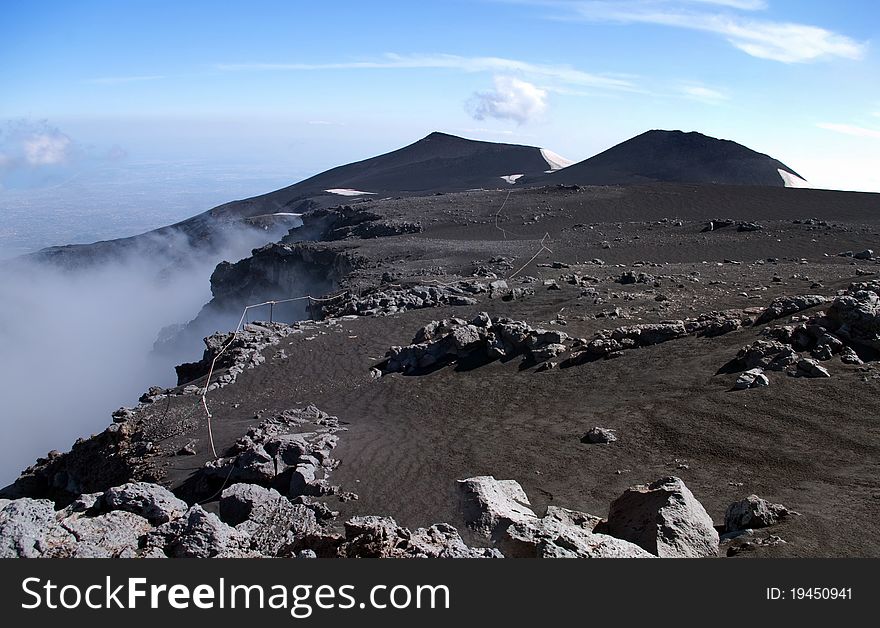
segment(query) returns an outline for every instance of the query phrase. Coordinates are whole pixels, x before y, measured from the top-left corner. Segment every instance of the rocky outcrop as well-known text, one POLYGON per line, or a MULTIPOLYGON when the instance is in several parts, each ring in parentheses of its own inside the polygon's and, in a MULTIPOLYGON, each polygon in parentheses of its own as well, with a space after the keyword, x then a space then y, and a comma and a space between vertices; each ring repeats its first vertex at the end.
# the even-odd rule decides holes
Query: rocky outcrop
POLYGON ((742 348, 738 353, 736 359, 742 367, 750 371, 754 369, 782 370, 797 363, 799 355, 792 348, 780 342, 771 340, 757 340, 750 345, 742 348))
POLYGON ((175 367, 178 379, 178 385, 183 385, 208 374, 213 360, 217 358, 214 368, 216 376, 208 387, 209 391, 234 383, 239 375, 245 370, 256 367, 265 362, 262 351, 271 346, 276 345, 289 335, 302 331, 300 326, 281 323, 262 322, 258 323, 245 324, 238 332, 216 333, 204 338, 205 348, 202 359, 197 362, 181 364, 175 367))
POLYGON ((119 423, 112 423, 102 432, 85 439, 78 439, 67 453, 51 452, 23 471, 16 481, 0 491, 0 497, 10 499, 26 497, 51 499, 61 505, 65 505, 82 494, 102 492, 113 486, 136 480, 153 481, 155 477, 149 460, 156 450, 154 444, 144 433, 137 418, 131 418, 119 423))
POLYGON ((801 295, 803 296, 785 297, 780 297, 774 300, 760 316, 755 321, 756 324, 763 324, 782 317, 788 315, 794 314, 807 309, 822 305, 828 301, 827 297, 819 295, 801 295))
POLYGON ((632 542, 654 555, 662 557, 686 557, 691 558, 717 556, 719 547, 719 537, 710 516, 680 478, 666 477, 650 484, 631 487, 612 503, 605 528, 610 535, 632 542))
POLYGON ((222 522, 215 514, 207 512, 196 503, 183 516, 160 526, 149 533, 145 541, 146 547, 160 550, 170 557, 187 558, 234 557, 244 555, 249 545, 249 540, 246 535, 222 522))
POLYGON ((880 351, 880 282, 873 282, 854 284, 849 287, 846 294, 835 298, 826 313, 827 318, 835 324, 837 335, 851 344, 880 351))
POLYGON ((390 558, 502 558, 501 553, 497 549, 483 548, 471 548, 466 545, 455 528, 447 524, 436 524, 428 528, 420 528, 414 531, 400 526, 390 517, 367 516, 353 518, 345 522, 345 540, 340 546, 338 552, 341 557, 390 558))
POLYGON ((202 470, 203 479, 232 483, 242 482, 275 488, 287 496, 294 497, 302 495, 315 496, 336 492, 337 488, 329 484, 329 475, 337 462, 330 456, 339 439, 335 434, 341 430, 338 419, 319 410, 312 405, 304 409, 292 409, 270 418, 249 429, 247 433, 235 443, 228 454, 215 460, 207 462, 202 470), (312 427, 307 431, 296 431, 304 426, 312 427))
POLYGON ((140 515, 155 525, 163 524, 180 516, 188 510, 188 505, 168 490, 156 484, 141 482, 137 482, 111 488, 103 494, 103 505, 110 510, 119 510, 131 512, 140 515))
POLYGON ((322 305, 322 316, 340 317, 348 315, 365 316, 373 316, 388 315, 411 310, 451 305, 455 306, 474 305, 478 302, 471 295, 487 292, 485 284, 466 282, 459 282, 458 284, 443 286, 418 285, 406 287, 398 286, 373 288, 361 294, 348 293, 341 298, 322 305))
POLYGON ((684 322, 679 320, 652 324, 647 324, 619 327, 615 329, 599 331, 586 345, 582 350, 572 355, 567 364, 572 365, 618 353, 623 350, 648 346, 687 336, 688 332, 684 322))
POLYGON ((542 362, 558 355, 568 349, 569 336, 561 331, 533 328, 524 322, 503 318, 492 321, 486 313, 481 313, 469 322, 456 318, 433 321, 418 331, 410 345, 402 347, 392 347, 386 355, 387 359, 382 368, 384 372, 396 372, 411 373, 446 364, 463 358, 472 357, 487 360, 515 357, 521 355, 536 362, 542 362))

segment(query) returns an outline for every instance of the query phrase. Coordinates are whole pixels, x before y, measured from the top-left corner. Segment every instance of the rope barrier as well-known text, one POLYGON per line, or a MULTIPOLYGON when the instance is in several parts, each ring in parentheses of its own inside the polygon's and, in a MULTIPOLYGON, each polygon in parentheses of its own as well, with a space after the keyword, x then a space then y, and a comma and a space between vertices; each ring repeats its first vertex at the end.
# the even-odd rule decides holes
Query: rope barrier
POLYGON ((217 361, 228 349, 236 339, 242 328, 249 310, 269 305, 271 313, 274 309, 274 305, 299 301, 308 300, 310 305, 314 303, 327 302, 340 298, 342 294, 324 298, 317 298, 309 295, 279 300, 273 300, 245 306, 239 321, 231 337, 214 357, 211 363, 201 396, 201 403, 206 415, 209 441, 213 457, 217 459, 212 427, 212 415, 208 407, 206 399, 211 380, 217 361))

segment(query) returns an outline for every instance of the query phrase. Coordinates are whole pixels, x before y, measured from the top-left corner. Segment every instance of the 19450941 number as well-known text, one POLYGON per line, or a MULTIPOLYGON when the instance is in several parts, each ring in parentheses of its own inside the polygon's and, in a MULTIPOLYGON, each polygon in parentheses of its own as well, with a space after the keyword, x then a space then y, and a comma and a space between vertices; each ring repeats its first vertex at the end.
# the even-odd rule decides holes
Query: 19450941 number
POLYGON ((810 588, 802 587, 795 587, 788 589, 782 589, 775 587, 768 587, 766 590, 766 599, 771 600, 852 600, 852 588, 820 587, 814 587, 810 588))

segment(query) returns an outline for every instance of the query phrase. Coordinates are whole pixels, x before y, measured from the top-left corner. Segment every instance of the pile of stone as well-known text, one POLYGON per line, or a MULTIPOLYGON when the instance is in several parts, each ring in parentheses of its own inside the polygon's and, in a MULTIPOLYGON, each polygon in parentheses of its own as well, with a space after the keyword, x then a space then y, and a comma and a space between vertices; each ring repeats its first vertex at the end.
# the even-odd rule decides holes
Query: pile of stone
POLYGON ((484 311, 470 321, 454 318, 431 322, 419 330, 410 345, 391 347, 381 368, 386 373, 399 372, 410 373, 445 365, 462 358, 471 357, 489 360, 510 358, 522 355, 526 358, 538 363, 551 359, 568 350, 569 336, 563 332, 531 327, 525 322, 502 318, 493 321, 484 311))
POLYGON ((346 298, 328 303, 322 309, 324 317, 337 317, 349 315, 364 316, 382 316, 410 310, 451 305, 456 306, 473 305, 478 302, 470 295, 488 292, 486 284, 475 282, 460 282, 450 286, 432 286, 420 285, 405 287, 381 287, 372 289, 360 295, 351 294, 346 298))
MULTIPOLYGON (((789 324, 766 327, 762 332, 766 339, 760 339, 741 349, 735 358, 743 369, 789 370, 790 374, 808 377, 830 377, 828 370, 819 363, 837 356, 846 364, 862 364, 864 359, 875 358, 880 348, 880 282, 854 283, 844 292, 833 299, 825 311, 811 316, 803 316, 789 324)), ((825 303, 829 300, 814 294, 803 297, 777 299, 757 320, 763 322, 825 303)))
POLYGON ((584 362, 603 357, 614 357, 624 350, 629 349, 648 346, 687 336, 688 334, 684 321, 678 320, 652 324, 645 324, 619 327, 612 330, 603 330, 598 332, 593 339, 586 343, 582 350, 572 355, 568 360, 569 365, 579 364, 584 362))
POLYGON ((207 462, 201 472, 201 479, 227 483, 244 482, 277 489, 289 497, 326 495, 338 492, 338 488, 329 483, 330 472, 339 463, 330 456, 338 441, 337 433, 345 428, 340 427, 338 419, 312 406, 302 409, 287 410, 256 425, 234 444, 226 456, 207 462), (305 426, 309 427, 308 431, 301 431, 305 426))
POLYGON ((731 219, 716 219, 708 222, 701 231, 704 232, 709 232, 728 227, 737 224, 737 231, 741 232, 745 232, 762 230, 764 228, 759 224, 754 222, 738 221, 731 219))
MULTIPOLYGON (((204 339, 206 348, 200 361, 192 363, 185 363, 177 366, 178 385, 182 385, 208 374, 213 360, 219 355, 215 367, 215 373, 222 371, 210 384, 208 391, 234 383, 239 375, 245 370, 256 367, 264 362, 263 350, 279 343, 288 336, 301 330, 303 326, 280 323, 259 322, 244 325, 237 333, 229 332, 216 333, 204 339)), ((151 402, 161 398, 161 392, 151 396, 148 391, 147 396, 151 402)), ((194 387, 186 392, 200 392, 200 387, 194 387)))

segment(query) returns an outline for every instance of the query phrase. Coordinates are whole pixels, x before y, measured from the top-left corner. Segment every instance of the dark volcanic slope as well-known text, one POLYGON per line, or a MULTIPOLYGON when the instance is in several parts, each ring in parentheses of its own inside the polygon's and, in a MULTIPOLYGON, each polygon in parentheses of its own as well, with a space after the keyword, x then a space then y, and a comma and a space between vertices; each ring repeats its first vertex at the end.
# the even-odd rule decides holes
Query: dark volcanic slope
POLYGON ((526 185, 547 184, 610 185, 654 182, 703 183, 784 187, 784 181, 777 170, 781 169, 793 174, 797 173, 779 161, 734 142, 710 137, 694 132, 652 130, 617 145, 595 156, 556 172, 531 179, 524 178, 518 183, 526 185))
POLYGON ((380 195, 458 191, 480 187, 496 188, 509 185, 500 177, 513 174, 539 175, 550 167, 541 154, 541 149, 534 147, 470 140, 438 132, 434 132, 413 144, 382 155, 332 169, 293 185, 264 195, 223 205, 208 212, 214 218, 228 215, 247 216, 276 211, 302 211, 318 205, 332 205, 343 201, 346 197, 325 192, 331 189, 348 189, 380 195))
POLYGON ((326 192, 333 189, 347 189, 369 193, 354 196, 359 199, 419 193, 448 192, 487 187, 491 189, 510 186, 502 177, 516 174, 537 176, 551 167, 542 155, 541 148, 471 140, 438 132, 434 132, 413 144, 379 156, 337 167, 285 188, 247 199, 229 202, 176 224, 134 237, 86 245, 51 247, 34 254, 40 259, 65 263, 72 258, 76 261, 93 256, 101 258, 111 254, 146 246, 146 253, 165 253, 176 248, 186 255, 187 247, 210 248, 232 227, 247 219, 260 216, 265 224, 270 215, 281 213, 298 213, 351 201, 353 197, 326 192))
MULTIPOLYGON (((352 515, 384 514, 411 528, 446 521, 465 531, 455 480, 485 473, 520 482, 538 512, 552 504, 605 516, 609 503, 630 486, 673 474, 683 479, 719 525, 728 504, 753 492, 802 514, 749 538, 755 541, 778 535, 787 543, 758 547, 740 556, 880 556, 880 393, 880 363, 847 364, 837 356, 822 362, 832 377, 815 379, 768 371, 769 387, 733 392, 738 374, 722 367, 772 325, 794 324, 790 317, 737 329, 716 337, 688 337, 625 352, 621 357, 540 371, 517 360, 452 365, 421 374, 372 376, 389 347, 408 344, 420 326, 452 315, 469 320, 482 311, 588 339, 600 330, 688 318, 719 310, 767 307, 776 297, 815 294, 831 298, 854 281, 877 280, 880 260, 840 256, 839 252, 876 249, 880 231, 880 195, 738 186, 652 184, 643 186, 498 190, 367 201, 357 208, 393 220, 420 221, 423 232, 311 244, 321 252, 356 253, 363 262, 345 280, 351 291, 385 283, 384 289, 490 280, 489 272, 528 292, 509 302, 476 293, 477 303, 340 318, 300 329, 264 352, 265 362, 240 374, 234 383, 208 393, 218 451, 225 451, 262 417, 311 403, 338 416, 348 430, 341 433, 332 480, 360 499, 321 498, 344 519, 352 515), (587 445, 580 438, 594 425, 617 430, 618 440, 610 445, 587 445), (761 230, 738 230, 736 224, 704 232, 707 220, 760 221, 761 230), (624 272, 651 274, 654 281, 621 283, 624 272)), ((110 457, 100 445, 116 432, 85 440, 71 457, 58 457, 49 485, 24 485, 28 495, 41 496, 68 484, 93 493, 132 477, 123 465, 147 450, 136 477, 160 481, 192 501, 217 497, 193 493, 194 479, 210 458, 205 415, 197 394, 177 394, 138 408, 123 429, 150 444, 110 457), (191 440, 197 455, 176 455, 191 440)), ((278 277, 286 262, 279 252, 275 266, 265 251, 259 257, 266 277, 278 277)))

